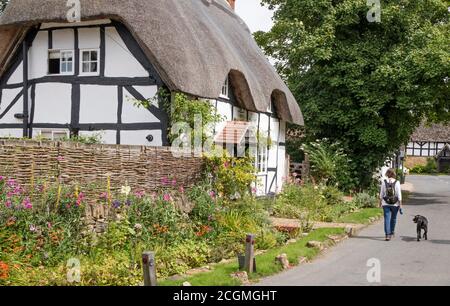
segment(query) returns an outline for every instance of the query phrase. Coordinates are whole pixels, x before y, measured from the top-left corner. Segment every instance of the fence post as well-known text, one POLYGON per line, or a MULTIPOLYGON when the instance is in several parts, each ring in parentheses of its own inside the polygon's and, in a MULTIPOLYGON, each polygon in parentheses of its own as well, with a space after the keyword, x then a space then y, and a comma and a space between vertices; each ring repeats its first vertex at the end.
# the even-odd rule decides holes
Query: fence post
POLYGON ((254 259, 254 253, 255 235, 253 234, 248 234, 246 238, 245 260, 244 269, 248 274, 252 273, 254 270, 254 265, 253 267, 254 259))
POLYGON ((143 271, 144 277, 144 286, 157 286, 156 268, 155 259, 155 253, 153 252, 147 251, 142 254, 143 271))

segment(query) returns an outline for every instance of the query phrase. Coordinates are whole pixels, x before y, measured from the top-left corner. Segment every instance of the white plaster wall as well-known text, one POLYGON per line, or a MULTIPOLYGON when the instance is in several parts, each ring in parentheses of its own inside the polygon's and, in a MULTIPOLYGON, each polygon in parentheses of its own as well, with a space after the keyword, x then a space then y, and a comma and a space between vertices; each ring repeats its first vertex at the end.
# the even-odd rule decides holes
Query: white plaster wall
POLYGON ((62 29, 58 30, 54 30, 52 36, 53 34, 53 49, 69 50, 73 50, 74 48, 74 30, 72 29, 62 29))
POLYGON ((106 144, 116 144, 116 138, 117 132, 114 130, 105 130, 101 131, 80 131, 79 134, 81 136, 89 137, 93 136, 97 136, 101 139, 101 143, 106 144))
POLYGON ((82 85, 80 87, 80 123, 117 123, 118 97, 118 91, 117 86, 82 85))
POLYGON ((121 131, 121 144, 126 145, 134 145, 155 146, 162 146, 162 134, 160 130, 143 130, 141 131, 121 131), (145 138, 149 135, 153 135, 154 139, 151 143, 145 138))
POLYGON ((277 192, 280 192, 284 182, 286 180, 288 173, 286 173, 286 168, 285 170, 286 164, 286 152, 285 147, 279 147, 278 167, 278 175, 277 179, 278 183, 278 188, 277 192))
POLYGON ((79 45, 79 49, 99 49, 100 47, 100 28, 80 28, 79 30, 78 28, 79 45))
MULTIPOLYGON (((0 123, 19 124, 24 122, 21 120, 14 118, 14 114, 19 113, 23 113, 23 98, 21 97, 11 109, 5 115, 1 120, 0 118, 0 123)), ((2 114, 6 108, 7 108, 17 95, 23 89, 20 88, 16 89, 4 89, 2 93, 0 108, 0 114, 2 114)))
POLYGON ((221 101, 217 101, 217 114, 221 115, 222 119, 222 122, 218 123, 216 126, 216 133, 217 133, 221 132, 224 127, 225 127, 227 122, 232 120, 232 105, 221 101))
POLYGON ((135 58, 128 49, 118 33, 115 28, 109 27, 105 29, 106 37, 106 47, 105 70, 105 75, 108 77, 147 77, 150 75, 135 58))
POLYGON ((48 69, 47 65, 48 53, 48 31, 40 31, 35 38, 31 47, 29 50, 29 59, 28 63, 29 69, 29 79, 34 79, 43 77, 47 75, 48 69))
POLYGON ((271 146, 269 151, 268 166, 269 168, 273 168, 277 167, 277 162, 278 142, 277 144, 279 133, 279 124, 278 120, 274 118, 270 118, 271 123, 270 126, 271 130, 270 135, 270 137, 272 141, 272 146, 271 146))
POLYGON ((21 62, 16 69, 12 74, 7 82, 7 84, 13 84, 22 83, 23 81, 23 62, 21 62))
POLYGON ((36 84, 35 109, 34 123, 50 123, 67 124, 71 122, 71 84, 50 83, 36 84))
MULTIPOLYGON (((132 95, 124 88, 123 95, 123 101, 122 122, 125 123, 155 122, 159 122, 159 120, 149 111, 143 107, 138 107, 134 105, 136 101, 132 95)), ((156 95, 157 91, 157 86, 148 86, 146 87, 138 86, 133 87, 146 99, 152 98, 156 95)), ((155 106, 158 107, 157 103, 155 106)))

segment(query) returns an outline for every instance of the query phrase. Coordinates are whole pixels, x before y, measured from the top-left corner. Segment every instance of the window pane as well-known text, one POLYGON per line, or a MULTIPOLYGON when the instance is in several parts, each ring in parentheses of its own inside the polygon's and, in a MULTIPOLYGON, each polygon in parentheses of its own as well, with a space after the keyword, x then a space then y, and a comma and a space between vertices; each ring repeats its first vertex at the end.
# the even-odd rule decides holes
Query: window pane
POLYGON ((91 68, 90 72, 97 72, 97 63, 95 62, 96 63, 91 63, 91 68))
POLYGON ((91 58, 90 56, 91 61, 97 61, 98 56, 97 51, 91 51, 91 58))
POLYGON ((67 72, 72 72, 73 71, 72 66, 73 66, 72 62, 68 62, 70 63, 67 63, 67 72))
POLYGON ((61 73, 63 73, 67 72, 67 65, 64 61, 62 64, 61 62, 61 73))
POLYGON ((83 63, 82 68, 82 72, 91 72, 89 71, 90 67, 90 64, 88 63, 83 63))
POLYGON ((89 51, 83 51, 82 56, 82 58, 83 62, 88 61, 89 61, 90 57, 89 51))

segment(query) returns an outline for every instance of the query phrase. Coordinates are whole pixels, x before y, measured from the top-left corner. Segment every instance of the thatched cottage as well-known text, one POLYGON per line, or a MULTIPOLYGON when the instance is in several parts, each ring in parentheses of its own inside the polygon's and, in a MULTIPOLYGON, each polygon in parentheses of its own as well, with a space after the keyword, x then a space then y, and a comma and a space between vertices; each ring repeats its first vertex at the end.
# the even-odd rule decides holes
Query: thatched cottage
POLYGON ((255 126, 260 134, 272 139, 273 146, 258 150, 256 157, 260 180, 259 194, 278 191, 285 176, 285 135, 287 122, 303 125, 303 118, 299 107, 292 94, 258 47, 245 23, 233 12, 234 0, 81 0, 81 22, 68 23, 67 15, 69 8, 66 0, 11 0, 0 20, 0 137, 43 137, 55 140, 72 135, 89 135, 101 131, 105 144, 118 144, 160 146, 167 145, 167 115, 159 104, 152 105, 147 109, 139 108, 129 101, 151 99, 163 86, 172 93, 181 92, 197 98, 208 99, 225 119, 215 130, 219 135, 225 129, 237 128, 243 134, 247 126, 255 126))
POLYGON ((406 149, 406 153, 407 159, 406 166, 410 168, 414 167, 416 165, 425 165, 427 161, 427 158, 434 158, 444 154, 450 144, 450 126, 442 124, 429 124, 431 125, 422 124, 412 135, 406 149))

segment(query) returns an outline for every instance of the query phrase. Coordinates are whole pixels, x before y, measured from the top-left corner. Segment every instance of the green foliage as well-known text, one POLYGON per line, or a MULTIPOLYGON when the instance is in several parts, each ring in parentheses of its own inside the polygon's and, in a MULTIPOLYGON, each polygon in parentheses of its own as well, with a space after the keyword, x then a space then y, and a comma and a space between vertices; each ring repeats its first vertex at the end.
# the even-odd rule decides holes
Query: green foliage
POLYGON ((378 207, 379 201, 378 202, 378 197, 365 192, 361 193, 359 193, 354 196, 353 201, 354 205, 359 208, 374 208, 378 207))
POLYGON ((222 120, 222 116, 216 113, 213 104, 207 100, 191 98, 185 94, 179 93, 175 93, 172 98, 166 90, 160 90, 155 98, 144 101, 136 101, 135 105, 148 108, 154 105, 164 108, 169 117, 169 141, 172 142, 176 139, 180 139, 182 135, 186 137, 185 133, 190 132, 190 139, 193 147, 195 144, 195 139, 198 138, 197 133, 200 135, 201 144, 204 144, 210 135, 213 126, 222 120))
POLYGON ((251 194, 251 185, 255 179, 255 167, 253 158, 249 157, 249 156, 237 158, 225 156, 220 157, 218 156, 213 156, 206 158, 206 172, 211 176, 214 193, 228 200, 230 200, 251 194))
POLYGON ((316 182, 325 184, 338 186, 344 190, 350 190, 356 187, 356 175, 350 172, 349 165, 351 161, 344 152, 344 151, 340 143, 331 143, 325 139, 320 141, 312 142, 303 145, 303 151, 308 154, 311 166, 311 174, 316 182))
POLYGON ((435 158, 427 158, 427 162, 426 165, 418 165, 410 169, 410 173, 415 174, 435 174, 438 172, 437 169, 437 163, 435 158))
POLYGON ((256 39, 267 55, 278 60, 277 67, 296 97, 303 111, 310 139, 325 138, 339 140, 344 150, 352 159, 351 172, 355 171, 361 187, 371 184, 371 177, 377 166, 409 140, 410 135, 426 116, 432 121, 445 120, 449 117, 449 98, 450 45, 448 40, 450 30, 447 0, 406 1, 390 0, 382 1, 381 23, 369 23, 366 17, 369 10, 365 0, 336 1, 332 0, 262 0, 261 2, 275 11, 273 28, 267 33, 256 33, 256 39))

